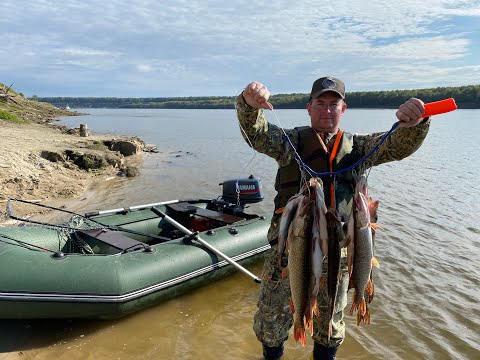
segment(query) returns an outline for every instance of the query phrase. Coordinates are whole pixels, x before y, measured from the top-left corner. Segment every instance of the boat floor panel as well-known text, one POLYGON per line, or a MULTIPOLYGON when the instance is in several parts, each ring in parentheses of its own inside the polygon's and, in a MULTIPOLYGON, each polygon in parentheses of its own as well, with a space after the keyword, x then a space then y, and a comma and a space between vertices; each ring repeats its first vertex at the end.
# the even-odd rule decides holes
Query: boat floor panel
POLYGON ((191 205, 187 203, 178 203, 174 204, 170 204, 166 206, 173 211, 190 214, 194 214, 198 216, 215 220, 221 221, 227 224, 233 224, 240 221, 244 220, 244 218, 238 216, 222 213, 224 212, 215 211, 203 208, 196 207, 191 205))

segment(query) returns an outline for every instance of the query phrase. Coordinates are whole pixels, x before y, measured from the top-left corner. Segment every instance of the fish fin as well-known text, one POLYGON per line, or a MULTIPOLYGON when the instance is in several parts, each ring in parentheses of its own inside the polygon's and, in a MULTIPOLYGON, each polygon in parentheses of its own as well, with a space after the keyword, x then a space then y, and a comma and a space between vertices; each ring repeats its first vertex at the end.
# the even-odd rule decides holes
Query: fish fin
POLYGON ((321 288, 322 289, 325 285, 325 276, 324 278, 323 273, 321 277, 320 276, 319 284, 319 288, 321 288))
POLYGON ((282 278, 286 278, 287 277, 289 273, 289 269, 288 266, 284 268, 281 273, 282 278))
POLYGON ((343 277, 343 273, 340 271, 338 274, 338 280, 341 281, 343 277))
POLYGON ((368 295, 368 297, 373 296, 374 291, 374 287, 373 283, 371 279, 369 279, 367 283, 367 285, 365 291, 368 295))
POLYGON ((319 317, 319 310, 317 298, 315 297, 314 301, 313 302, 312 309, 312 313, 315 317, 319 317))
POLYGON ((347 269, 349 277, 351 277, 353 270, 353 258, 351 257, 347 257, 347 269))
POLYGON ((306 347, 306 337, 305 328, 302 328, 304 327, 294 325, 294 338, 296 342, 301 344, 304 347, 306 347))
POLYGON ((374 297, 374 286, 373 279, 370 279, 371 285, 371 292, 372 293, 368 294, 368 298, 367 299, 368 303, 371 303, 374 297))
POLYGON ((380 268, 380 264, 379 263, 374 256, 373 258, 372 256, 372 265, 376 267, 378 269, 380 268))
POLYGON ((313 336, 313 322, 311 317, 308 318, 310 319, 305 318, 304 321, 304 326, 306 330, 307 328, 312 336, 313 336))
POLYGON ((347 246, 351 244, 349 243, 353 240, 351 236, 349 235, 347 235, 345 239, 345 246, 343 247, 349 247, 347 246))
POLYGON ((379 200, 373 201, 371 197, 369 197, 368 202, 369 213, 374 217, 378 216, 377 215, 377 211, 379 203, 379 200))
POLYGON ((378 231, 376 230, 381 229, 381 227, 378 223, 371 223, 370 226, 371 224, 372 231, 378 231))
POLYGON ((294 314, 295 310, 294 308, 294 304, 292 298, 290 298, 289 307, 292 314, 294 314))

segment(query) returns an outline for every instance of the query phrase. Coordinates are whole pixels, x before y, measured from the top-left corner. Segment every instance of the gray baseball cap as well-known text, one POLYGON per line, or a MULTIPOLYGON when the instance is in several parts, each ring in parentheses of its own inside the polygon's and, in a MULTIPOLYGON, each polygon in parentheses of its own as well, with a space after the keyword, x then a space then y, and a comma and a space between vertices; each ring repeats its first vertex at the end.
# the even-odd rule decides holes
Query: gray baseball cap
POLYGON ((339 95, 343 99, 345 99, 345 87, 344 83, 340 80, 336 78, 332 77, 323 77, 316 80, 313 84, 311 94, 311 98, 316 98, 324 93, 329 92, 333 92, 339 95))

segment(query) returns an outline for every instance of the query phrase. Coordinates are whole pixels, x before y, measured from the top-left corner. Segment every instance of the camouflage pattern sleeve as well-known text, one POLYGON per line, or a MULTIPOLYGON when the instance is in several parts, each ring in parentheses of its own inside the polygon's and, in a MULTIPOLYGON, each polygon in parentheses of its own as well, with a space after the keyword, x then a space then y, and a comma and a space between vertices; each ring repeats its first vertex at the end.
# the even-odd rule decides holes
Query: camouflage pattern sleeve
MULTIPOLYGON (((398 127, 384 142, 370 160, 372 166, 374 166, 393 161, 404 159, 414 153, 422 144, 428 132, 430 124, 430 120, 428 117, 426 120, 416 126, 408 128, 402 127, 398 127)), ((375 133, 365 135, 355 135, 354 144, 358 150, 361 157, 369 153, 381 140, 385 132, 375 133)))
MULTIPOLYGON (((241 93, 236 99, 236 107, 237 115, 242 135, 247 143, 257 151, 275 159, 280 166, 285 166, 292 160, 293 153, 287 141, 284 140, 284 134, 281 128, 273 124, 267 122, 263 109, 256 109, 246 104, 241 93)), ((296 129, 286 129, 285 131, 296 148, 298 138, 296 129)))

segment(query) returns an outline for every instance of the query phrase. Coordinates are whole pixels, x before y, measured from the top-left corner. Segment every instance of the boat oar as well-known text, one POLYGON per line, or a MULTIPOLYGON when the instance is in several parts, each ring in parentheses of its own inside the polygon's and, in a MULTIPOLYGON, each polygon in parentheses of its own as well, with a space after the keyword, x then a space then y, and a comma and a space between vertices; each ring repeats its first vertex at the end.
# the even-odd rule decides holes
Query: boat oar
POLYGON ((162 211, 154 207, 150 208, 153 212, 184 233, 190 236, 199 243, 214 253, 222 258, 238 270, 250 277, 257 283, 261 283, 261 279, 249 271, 239 264, 222 252, 198 236, 166 214, 162 211))
POLYGON ((180 200, 169 200, 171 201, 167 201, 149 204, 139 205, 126 208, 121 208, 106 210, 99 211, 89 212, 85 214, 85 217, 88 218, 95 216, 109 214, 116 213, 120 213, 130 211, 139 210, 156 206, 172 204, 180 202, 180 200))
MULTIPOLYGON (((99 225, 100 227, 108 229, 108 230, 124 232, 156 239, 163 241, 168 241, 172 239, 165 237, 134 230, 115 225, 111 225, 105 224, 77 213, 67 210, 47 205, 32 203, 28 201, 19 199, 8 199, 10 200, 24 203, 31 204, 45 208, 59 211, 67 213, 81 217, 86 219, 89 221, 99 225)), ((7 213, 8 217, 17 220, 36 224, 40 225, 49 226, 68 229, 73 230, 80 230, 68 225, 52 224, 20 217, 14 215, 13 207, 11 205, 7 205, 7 213)), ((173 202, 169 202, 157 203, 160 204, 171 203, 178 202, 178 200, 174 200, 173 202)))

